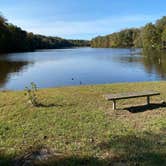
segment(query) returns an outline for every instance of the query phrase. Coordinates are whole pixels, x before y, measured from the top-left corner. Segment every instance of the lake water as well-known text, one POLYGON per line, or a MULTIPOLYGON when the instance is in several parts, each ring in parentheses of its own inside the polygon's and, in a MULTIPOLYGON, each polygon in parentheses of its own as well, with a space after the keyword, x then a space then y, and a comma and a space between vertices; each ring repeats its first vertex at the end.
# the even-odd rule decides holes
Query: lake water
POLYGON ((149 53, 145 55, 141 53, 141 49, 121 49, 89 48, 74 48, 72 49, 63 49, 43 50, 39 50, 34 52, 18 53, 13 53, 5 54, 0 56, 0 89, 20 90, 23 89, 32 82, 36 83, 38 87, 42 88, 74 85, 101 84, 123 82, 134 82, 145 81, 166 80, 166 54, 159 54, 149 53))

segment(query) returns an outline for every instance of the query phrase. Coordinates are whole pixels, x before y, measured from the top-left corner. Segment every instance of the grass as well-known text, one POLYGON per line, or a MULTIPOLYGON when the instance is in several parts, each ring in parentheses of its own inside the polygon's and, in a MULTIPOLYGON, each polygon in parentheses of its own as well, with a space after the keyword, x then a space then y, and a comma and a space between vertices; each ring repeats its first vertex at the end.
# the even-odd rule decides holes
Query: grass
POLYGON ((166 100, 166 82, 148 82, 146 83, 129 83, 121 84, 99 85, 45 89, 41 89, 38 93, 38 97, 43 106, 39 107, 33 107, 28 103, 27 98, 24 94, 26 92, 20 92, 8 91, 0 92, 0 165, 7 165, 12 164, 14 158, 24 155, 30 151, 34 152, 37 147, 46 147, 54 151, 55 156, 48 160, 36 163, 36 165, 111 165, 166 165, 166 109, 165 105, 160 104, 162 100, 166 100), (142 106, 146 104, 146 98, 141 98, 118 101, 118 111, 112 111, 112 103, 107 101, 103 98, 103 94, 108 93, 112 93, 136 91, 142 91, 144 90, 155 90, 161 92, 161 96, 152 97, 152 102, 157 104, 150 107, 142 106))

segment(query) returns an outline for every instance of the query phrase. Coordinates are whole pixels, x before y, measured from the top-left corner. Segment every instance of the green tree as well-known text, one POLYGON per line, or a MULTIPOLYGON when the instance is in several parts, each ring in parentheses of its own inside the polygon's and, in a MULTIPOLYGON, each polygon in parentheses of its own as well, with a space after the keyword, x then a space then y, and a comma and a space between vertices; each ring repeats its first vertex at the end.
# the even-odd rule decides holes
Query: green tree
POLYGON ((166 27, 166 16, 165 16, 160 19, 156 21, 156 26, 160 33, 164 32, 163 31, 166 27))
POLYGON ((162 38, 161 36, 162 43, 162 47, 165 48, 166 48, 166 28, 165 28, 162 33, 162 38))
POLYGON ((9 33, 7 27, 7 21, 1 14, 0 16, 0 52, 1 52, 7 49, 7 45, 9 40, 9 33))
POLYGON ((7 20, 4 16, 3 17, 1 13, 0 15, 0 26, 5 25, 7 21, 7 20))
POLYGON ((156 27, 151 23, 148 24, 143 28, 142 33, 142 40, 143 48, 148 49, 156 49, 161 48, 161 41, 159 33, 156 27))

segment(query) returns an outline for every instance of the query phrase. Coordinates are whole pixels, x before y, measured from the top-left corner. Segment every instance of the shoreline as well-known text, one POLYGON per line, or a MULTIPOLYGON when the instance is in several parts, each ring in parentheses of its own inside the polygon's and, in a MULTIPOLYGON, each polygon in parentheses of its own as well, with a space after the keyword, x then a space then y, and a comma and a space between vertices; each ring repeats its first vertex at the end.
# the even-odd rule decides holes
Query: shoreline
MULTIPOLYGON (((156 83, 163 83, 165 82, 166 84, 166 80, 157 80, 152 81, 146 81, 130 82, 119 82, 113 83, 97 84, 90 84, 74 85, 58 86, 49 87, 41 88, 43 87, 39 88, 37 84, 38 90, 43 90, 48 89, 46 90, 51 89, 63 89, 67 88, 66 89, 70 88, 74 88, 87 87, 92 87, 93 85, 93 87, 97 86, 95 87, 105 86, 114 85, 114 86, 118 85, 122 85, 127 84, 125 85, 132 84, 141 84, 156 83)), ((21 92, 25 90, 25 89, 20 90, 4 89, 0 89, 0 92, 21 92)))

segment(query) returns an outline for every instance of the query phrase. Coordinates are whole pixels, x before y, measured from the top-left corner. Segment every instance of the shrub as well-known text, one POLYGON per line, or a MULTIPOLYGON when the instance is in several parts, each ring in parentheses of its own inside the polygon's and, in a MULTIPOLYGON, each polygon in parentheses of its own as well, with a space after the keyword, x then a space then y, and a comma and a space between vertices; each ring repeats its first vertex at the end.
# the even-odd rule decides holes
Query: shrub
POLYGON ((39 104, 37 97, 37 93, 38 89, 36 84, 33 82, 31 82, 30 87, 25 87, 26 95, 28 96, 28 100, 30 101, 33 106, 38 106, 39 104))

